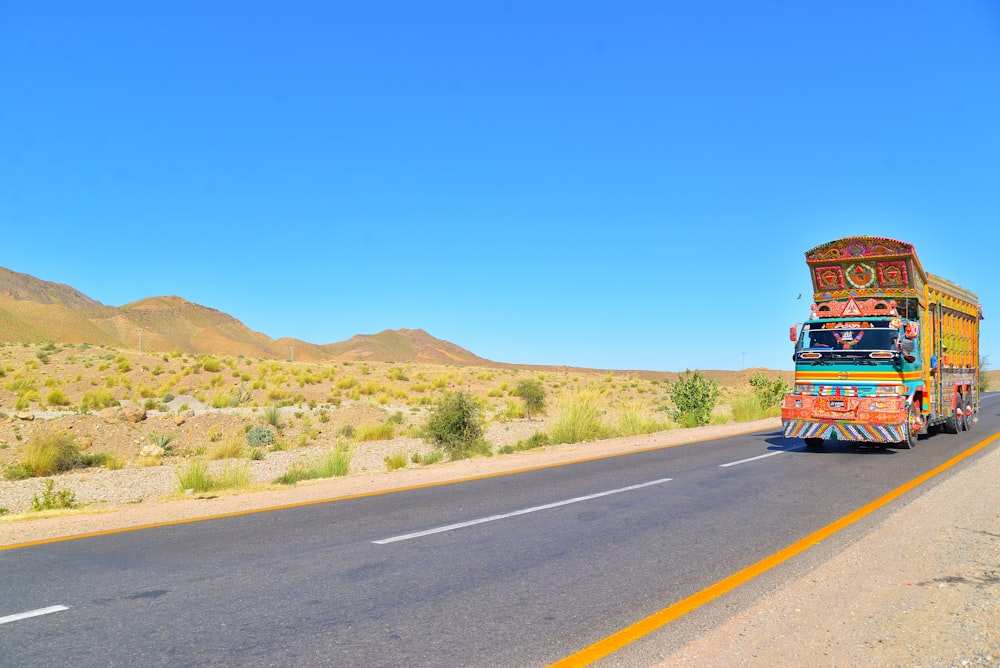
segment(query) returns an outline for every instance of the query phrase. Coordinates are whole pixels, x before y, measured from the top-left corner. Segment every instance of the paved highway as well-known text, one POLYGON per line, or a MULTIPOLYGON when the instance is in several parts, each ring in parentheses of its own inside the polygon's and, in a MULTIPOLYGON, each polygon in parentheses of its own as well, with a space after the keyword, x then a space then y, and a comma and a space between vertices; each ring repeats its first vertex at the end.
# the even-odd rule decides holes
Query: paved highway
MULTIPOLYGON (((542 666, 563 659, 768 557, 931 470, 999 431, 1000 395, 989 394, 973 432, 927 437, 913 451, 840 443, 812 452, 772 431, 492 478, 240 516, 51 543, 0 551, 0 665, 149 666, 165 665, 542 666)), ((878 512, 656 633, 657 645, 673 632, 678 644, 766 593, 776 583, 812 565, 879 520, 878 512)), ((655 653, 647 637, 605 661, 647 662, 655 653)), ((957 466, 973 465, 975 453, 957 466)))

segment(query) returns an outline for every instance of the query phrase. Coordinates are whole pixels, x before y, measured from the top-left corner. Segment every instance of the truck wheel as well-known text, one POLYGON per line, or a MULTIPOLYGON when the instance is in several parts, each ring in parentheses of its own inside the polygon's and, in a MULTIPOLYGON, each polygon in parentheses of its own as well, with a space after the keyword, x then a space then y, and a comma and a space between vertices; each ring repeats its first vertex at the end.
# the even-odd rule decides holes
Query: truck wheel
POLYGON ((824 439, 820 438, 805 438, 804 440, 807 448, 813 449, 817 449, 822 448, 824 443, 824 439))
POLYGON ((915 405, 911 404, 908 409, 908 414, 905 429, 905 437, 901 444, 908 449, 912 449, 916 447, 918 438, 918 429, 916 426, 919 422, 920 418, 915 405))
POLYGON ((945 418, 943 425, 943 432, 950 434, 955 434, 959 433, 959 420, 957 415, 957 411, 953 411, 949 416, 945 418))
POLYGON ((960 431, 969 431, 972 426, 972 422, 971 417, 966 409, 968 404, 967 403, 966 396, 963 394, 959 396, 959 405, 962 410, 962 415, 959 421, 959 427, 960 431))

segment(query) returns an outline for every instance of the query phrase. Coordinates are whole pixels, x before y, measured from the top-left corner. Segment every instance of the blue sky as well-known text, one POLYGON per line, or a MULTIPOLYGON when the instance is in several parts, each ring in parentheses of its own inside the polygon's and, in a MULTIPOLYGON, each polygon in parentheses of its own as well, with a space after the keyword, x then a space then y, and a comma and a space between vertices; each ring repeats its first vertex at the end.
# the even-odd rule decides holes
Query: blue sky
POLYGON ((983 351, 1000 367, 1000 290, 995 263, 1000 257, 1000 7, 991 1, 696 2, 394 1, 350 2, 44 2, 0 0, 0 266, 68 285, 109 306, 170 293, 228 313, 271 338, 288 336, 323 344, 385 329, 420 328, 497 362, 650 370, 791 368, 788 326, 807 317, 811 291, 803 253, 821 243, 852 234, 884 236, 914 243, 925 268, 977 292, 984 306, 983 351))

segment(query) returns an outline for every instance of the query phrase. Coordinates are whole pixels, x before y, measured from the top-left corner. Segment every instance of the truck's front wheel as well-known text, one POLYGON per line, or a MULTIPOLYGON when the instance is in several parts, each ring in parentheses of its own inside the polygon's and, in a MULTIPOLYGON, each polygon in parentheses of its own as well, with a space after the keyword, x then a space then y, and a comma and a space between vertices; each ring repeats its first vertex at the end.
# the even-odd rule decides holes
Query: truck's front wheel
POLYGON ((905 433, 905 438, 902 442, 903 446, 908 449, 916 448, 921 419, 914 403, 909 405, 905 433))

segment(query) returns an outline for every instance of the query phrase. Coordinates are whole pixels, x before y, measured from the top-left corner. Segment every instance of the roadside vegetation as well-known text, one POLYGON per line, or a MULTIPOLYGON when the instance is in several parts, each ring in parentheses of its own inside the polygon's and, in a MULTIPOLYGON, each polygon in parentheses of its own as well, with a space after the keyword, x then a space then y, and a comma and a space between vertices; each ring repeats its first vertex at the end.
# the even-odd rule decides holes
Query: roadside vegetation
POLYGON ((0 343, 0 469, 7 480, 58 475, 75 469, 173 465, 179 468, 177 489, 208 493, 221 489, 243 489, 250 485, 252 464, 283 451, 308 450, 324 453, 293 466, 278 479, 280 483, 350 474, 357 450, 371 443, 420 438, 423 447, 399 445, 376 464, 388 471, 458 459, 511 453, 550 445, 638 435, 698 425, 756 420, 777 415, 791 375, 760 371, 736 372, 631 373, 566 369, 491 368, 370 361, 299 362, 128 350, 89 345, 0 343), (488 441, 489 427, 515 421, 538 424, 532 436, 502 447, 488 441), (131 406, 145 413, 133 422, 120 417, 131 406), (55 419, 30 419, 41 414, 55 419))

